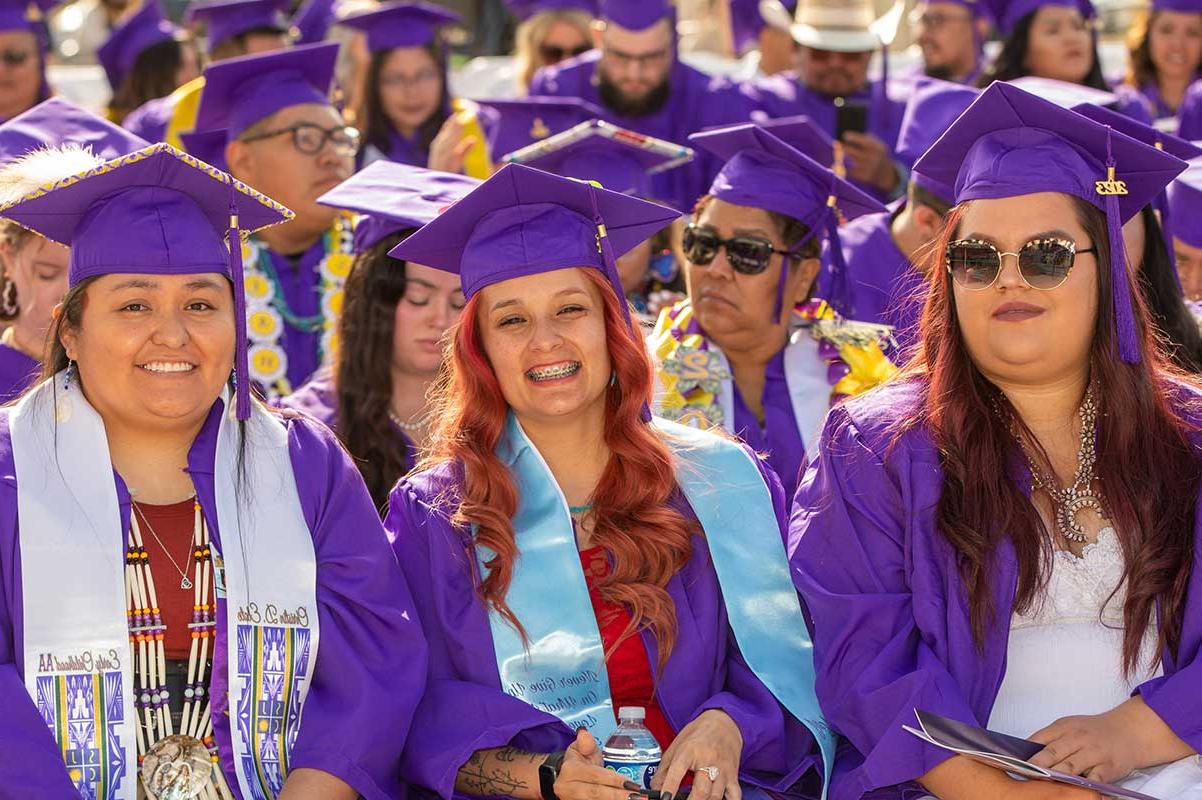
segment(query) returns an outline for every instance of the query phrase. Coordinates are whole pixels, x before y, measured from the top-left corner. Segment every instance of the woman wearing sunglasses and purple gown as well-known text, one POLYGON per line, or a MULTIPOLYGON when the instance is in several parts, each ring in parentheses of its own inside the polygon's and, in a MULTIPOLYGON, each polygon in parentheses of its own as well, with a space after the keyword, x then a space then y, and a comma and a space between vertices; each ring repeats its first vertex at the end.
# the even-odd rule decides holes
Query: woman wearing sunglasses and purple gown
POLYGON ((1101 794, 1057 784, 1015 781, 1002 772, 931 746, 902 729, 922 710, 1045 745, 1032 760, 1039 765, 1171 800, 1202 797, 1202 572, 1194 563, 1202 545, 1196 513, 1202 467, 1202 393, 1192 379, 1170 368, 1127 264, 1122 227, 1186 166, 1178 158, 1004 83, 987 89, 914 168, 955 188, 955 206, 937 246, 918 353, 897 379, 832 411, 818 453, 796 494, 789 543, 794 579, 814 622, 817 693, 828 722, 845 737, 830 791, 833 799, 938 797, 942 800, 1050 798, 1089 800, 1101 794))
MULTIPOLYGON (((836 232, 838 221, 885 210, 879 203, 764 129, 746 123, 692 136, 691 141, 726 162, 707 194, 699 200, 683 238, 688 298, 662 312, 649 342, 657 365, 656 413, 696 427, 720 426, 763 454, 791 493, 807 457, 812 457, 823 420, 835 396, 854 393, 887 376, 892 368, 877 342, 887 329, 846 323, 815 307, 797 310, 810 299, 820 268, 819 256, 824 240, 831 239, 833 252, 841 253, 836 232)), ((841 258, 831 282, 845 296, 848 284, 841 258)))

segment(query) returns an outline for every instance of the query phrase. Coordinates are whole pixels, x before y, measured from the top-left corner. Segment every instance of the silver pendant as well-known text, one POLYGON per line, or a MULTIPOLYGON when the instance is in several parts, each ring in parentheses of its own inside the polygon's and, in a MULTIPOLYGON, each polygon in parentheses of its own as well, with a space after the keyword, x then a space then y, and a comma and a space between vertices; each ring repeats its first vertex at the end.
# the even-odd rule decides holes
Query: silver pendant
POLYGON ((1058 513, 1058 526, 1062 535, 1071 541, 1079 543, 1085 543, 1089 541, 1084 528, 1077 519, 1079 513, 1088 508, 1092 508, 1104 519, 1105 514, 1099 498, 1091 494, 1081 494, 1061 504, 1058 513))
POLYGON ((143 784, 147 792, 153 800, 190 800, 199 796, 211 782, 213 766, 208 750, 200 740, 190 736, 176 735, 162 739, 150 747, 143 760, 140 771, 143 784))
POLYGON ((188 590, 193 588, 193 584, 190 578, 184 575, 181 581, 180 588, 183 590, 188 590))

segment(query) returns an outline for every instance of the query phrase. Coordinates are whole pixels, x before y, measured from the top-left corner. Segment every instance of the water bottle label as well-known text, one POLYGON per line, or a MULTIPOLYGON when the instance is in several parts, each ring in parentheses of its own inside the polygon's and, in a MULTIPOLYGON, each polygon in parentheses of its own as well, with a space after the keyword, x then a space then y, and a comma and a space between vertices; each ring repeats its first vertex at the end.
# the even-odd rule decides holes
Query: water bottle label
POLYGON ((616 771, 628 780, 639 784, 646 789, 650 789, 651 780, 655 776, 659 765, 659 761, 637 761, 615 760, 605 759, 604 768, 616 771))

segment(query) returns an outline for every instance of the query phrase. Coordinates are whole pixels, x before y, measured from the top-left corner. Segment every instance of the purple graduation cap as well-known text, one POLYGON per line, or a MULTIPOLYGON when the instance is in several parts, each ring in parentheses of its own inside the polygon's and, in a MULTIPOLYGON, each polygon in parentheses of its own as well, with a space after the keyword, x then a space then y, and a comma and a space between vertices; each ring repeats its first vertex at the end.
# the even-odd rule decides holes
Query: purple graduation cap
MULTIPOLYGON (((800 115, 776 118, 769 118, 756 110, 751 116, 751 121, 759 127, 767 131, 820 164, 833 169, 836 159, 834 138, 805 115, 800 115)), ((722 126, 714 128, 706 129, 703 134, 738 126, 722 126)))
MULTIPOLYGON (((1195 158, 1189 162, 1187 169, 1170 184, 1167 190, 1167 203, 1173 216, 1184 219, 1202 220, 1202 158, 1195 158)), ((1177 230, 1173 230, 1173 236, 1191 247, 1202 248, 1202 224, 1183 225, 1177 230)), ((1171 253, 1173 245, 1170 239, 1169 245, 1171 253)))
MULTIPOLYGON (((604 273, 618 298, 624 298, 615 260, 681 216, 673 209, 605 189, 591 183, 564 178, 518 164, 507 164, 481 185, 390 251, 392 257, 460 274, 462 290, 469 299, 482 288, 504 280, 574 267, 592 267, 604 273)), ((620 302, 624 316, 633 331, 627 302, 620 302)))
MULTIPOLYGON (((1202 156, 1202 149, 1188 141, 1160 131, 1153 126, 1145 124, 1112 110, 1091 104, 1083 104, 1072 108, 1076 112, 1146 144, 1169 153, 1186 162, 1202 156)), ((1173 267, 1173 274, 1180 288, 1173 245, 1174 230, 1172 209, 1166 192, 1160 192, 1152 202, 1153 207, 1159 212, 1161 232, 1166 245, 1169 259, 1173 267)), ((1190 221, 1196 218, 1186 217, 1190 221)))
POLYGON ((1097 122, 1004 83, 995 83, 985 90, 915 165, 915 170, 955 189, 954 202, 1023 196, 1041 192, 1058 192, 1082 199, 1107 214, 1115 318, 1121 358, 1128 363, 1139 363, 1140 353, 1132 305, 1132 285, 1126 261, 1121 225, 1150 203, 1186 166, 1184 161, 1097 122))
POLYGON ((97 50, 97 59, 102 66, 112 89, 116 91, 133 67, 140 55, 149 48, 174 38, 180 33, 180 29, 164 17, 157 0, 146 0, 138 11, 128 18, 110 34, 108 38, 97 50))
POLYGON ((186 132, 179 135, 181 143, 187 153, 207 164, 223 171, 228 171, 225 159, 225 150, 227 143, 227 132, 222 129, 186 132))
POLYGON ((597 0, 505 0, 505 4, 513 14, 521 20, 525 20, 539 13, 551 11, 581 11, 595 17, 599 14, 597 0))
POLYGON ((323 41, 335 19, 334 0, 306 0, 296 12, 291 21, 291 29, 294 35, 294 44, 301 45, 323 41))
POLYGON ((632 31, 641 31, 649 28, 665 18, 675 19, 675 8, 669 0, 599 0, 599 18, 609 21, 624 29, 632 31))
POLYGON ((1111 92, 1071 82, 1035 76, 1024 76, 1007 81, 1008 83, 1021 89, 1025 92, 1067 109, 1073 108, 1084 103, 1091 103, 1097 105, 1110 105, 1119 101, 1118 96, 1111 92))
POLYGON ((118 126, 61 98, 53 97, 41 103, 0 125, 0 165, 6 164, 34 150, 74 145, 89 149, 94 155, 106 161, 148 146, 148 142, 118 126))
MULTIPOLYGON (((768 24, 760 11, 760 0, 730 0, 729 9, 734 51, 737 56, 757 47, 761 30, 768 24)), ((782 0, 781 4, 791 15, 795 13, 798 0, 782 0)))
MULTIPOLYGON (((826 236, 831 250, 831 297, 825 298, 841 315, 854 316, 849 281, 838 234, 839 219, 853 219, 862 215, 885 211, 884 206, 816 161, 757 125, 743 124, 689 136, 691 142, 723 159, 725 163, 711 185, 708 193, 728 203, 769 210, 798 220, 806 226, 809 233, 792 247, 791 254, 812 238, 826 236)), ((780 315, 787 269, 781 269, 775 314, 780 315)))
POLYGON ((186 21, 190 24, 202 21, 206 26, 207 50, 210 54, 222 43, 232 38, 251 31, 260 31, 278 33, 288 33, 290 25, 285 15, 287 3, 282 0, 202 0, 191 4, 187 9, 186 21))
POLYGON ((651 197, 650 176, 682 165, 692 160, 694 152, 688 148, 611 125, 599 120, 592 120, 563 133, 506 156, 508 162, 522 164, 566 177, 598 183, 610 190, 645 198, 651 197))
POLYGON ((1077 9, 1085 19, 1092 19, 1096 13, 1091 0, 981 0, 1003 36, 1008 36, 1014 29, 1022 18, 1046 6, 1057 6, 1077 9))
POLYGON ((496 163, 502 161, 507 155, 553 135, 561 133, 589 120, 604 116, 604 112, 595 106, 578 98, 566 97, 536 97, 508 100, 479 100, 479 106, 495 111, 495 117, 486 130, 489 151, 496 163))
POLYGON ((420 227, 434 220, 438 215, 479 186, 482 181, 468 177, 379 159, 318 198, 317 202, 331 207, 355 211, 362 214, 355 227, 354 246, 356 253, 362 253, 389 235, 420 227))
POLYGON ((4 0, 0 5, 0 31, 27 31, 37 34, 43 46, 47 43, 43 21, 46 14, 57 4, 58 0, 4 0))
POLYGON ((195 125, 195 131, 226 130, 227 142, 233 140, 250 126, 282 109, 301 104, 328 104, 339 47, 337 41, 291 48, 273 52, 230 59, 213 64, 204 69, 205 85, 202 92, 195 125))
POLYGON ((1152 0, 1151 7, 1151 11, 1172 11, 1184 13, 1202 13, 1202 0, 1152 0))
MULTIPOLYGON (((912 166, 970 105, 979 96, 979 91, 962 85, 944 81, 930 80, 917 87, 908 100, 903 116, 895 154, 903 162, 912 166)), ((911 182, 949 204, 953 202, 954 190, 951 185, 943 184, 920 172, 911 171, 911 182)))
POLYGON ((387 2, 372 10, 348 16, 338 21, 342 25, 363 31, 366 35, 368 49, 374 53, 402 47, 417 47, 424 46, 435 40, 442 26, 460 21, 461 17, 457 14, 434 4, 420 1, 416 2, 387 2))
POLYGON ((232 281, 235 299, 237 415, 241 421, 250 417, 244 278, 241 257, 241 231, 252 232, 293 218, 292 212, 229 176, 162 142, 107 162, 85 172, 60 181, 1 207, 0 214, 51 240, 70 246, 69 283, 72 287, 89 278, 114 273, 161 274, 221 273, 232 281))

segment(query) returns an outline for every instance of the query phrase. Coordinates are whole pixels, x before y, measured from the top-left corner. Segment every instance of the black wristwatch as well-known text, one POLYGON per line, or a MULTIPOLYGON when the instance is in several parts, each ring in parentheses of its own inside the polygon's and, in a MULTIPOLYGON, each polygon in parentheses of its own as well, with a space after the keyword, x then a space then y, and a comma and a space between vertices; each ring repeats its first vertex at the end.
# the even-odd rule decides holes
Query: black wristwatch
POLYGON ((540 766, 538 771, 541 797, 545 800, 558 800, 554 790, 554 786, 557 779, 565 757, 564 751, 550 753, 540 766))

